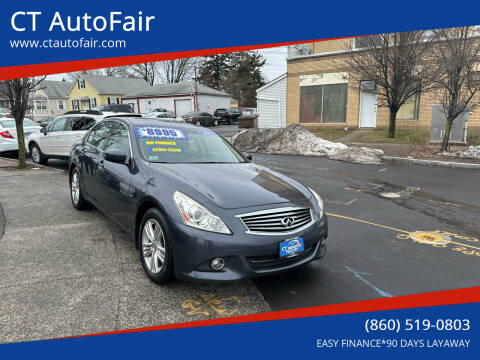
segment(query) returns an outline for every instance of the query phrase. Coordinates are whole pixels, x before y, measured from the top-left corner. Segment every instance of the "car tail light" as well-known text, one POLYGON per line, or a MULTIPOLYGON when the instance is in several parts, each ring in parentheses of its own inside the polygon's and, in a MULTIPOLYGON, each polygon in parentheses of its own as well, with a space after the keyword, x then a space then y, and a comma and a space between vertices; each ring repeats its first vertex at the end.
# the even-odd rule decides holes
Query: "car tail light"
POLYGON ((7 139, 14 139, 14 137, 10 134, 8 130, 7 130, 0 132, 0 136, 7 139))
POLYGON ((190 120, 194 121, 192 120, 194 120, 194 116, 190 116, 189 119, 190 120))

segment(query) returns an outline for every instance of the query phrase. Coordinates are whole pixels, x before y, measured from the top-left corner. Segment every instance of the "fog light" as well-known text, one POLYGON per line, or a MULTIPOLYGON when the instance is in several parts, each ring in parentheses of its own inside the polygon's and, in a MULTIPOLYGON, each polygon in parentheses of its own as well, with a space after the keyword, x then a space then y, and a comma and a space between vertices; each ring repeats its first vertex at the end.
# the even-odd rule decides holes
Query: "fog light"
POLYGON ((225 260, 222 258, 216 258, 212 260, 210 265, 213 270, 219 271, 223 269, 225 264, 225 260))

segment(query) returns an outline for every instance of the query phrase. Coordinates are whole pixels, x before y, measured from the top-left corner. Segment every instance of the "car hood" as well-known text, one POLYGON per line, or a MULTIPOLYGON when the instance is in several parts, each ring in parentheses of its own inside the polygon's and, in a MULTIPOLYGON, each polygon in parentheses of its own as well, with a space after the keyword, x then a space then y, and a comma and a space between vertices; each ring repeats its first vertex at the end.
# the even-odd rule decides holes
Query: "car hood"
POLYGON ((173 177, 194 189, 208 198, 218 206, 225 209, 231 209, 262 205, 291 202, 305 202, 311 198, 310 192, 302 185, 294 180, 261 166, 252 163, 230 164, 170 164, 150 163, 151 168, 173 177))

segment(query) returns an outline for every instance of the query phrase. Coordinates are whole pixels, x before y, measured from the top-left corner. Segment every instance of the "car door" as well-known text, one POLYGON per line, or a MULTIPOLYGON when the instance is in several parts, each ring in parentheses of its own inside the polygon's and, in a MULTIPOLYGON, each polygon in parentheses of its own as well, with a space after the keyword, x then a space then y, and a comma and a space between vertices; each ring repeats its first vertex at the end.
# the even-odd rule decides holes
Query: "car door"
POLYGON ((131 148, 128 129, 126 125, 118 121, 111 121, 109 128, 109 136, 104 151, 106 152, 113 149, 124 151, 127 155, 127 163, 123 164, 111 162, 104 159, 104 166, 99 172, 99 191, 97 195, 97 199, 101 204, 102 209, 116 221, 121 224, 129 224, 131 221, 131 214, 135 211, 135 207, 130 187, 132 176, 130 164, 131 152, 131 148))
POLYGON ((213 118, 211 114, 204 112, 200 114, 202 115, 204 125, 207 126, 213 125, 213 118))
POLYGON ((108 134, 108 126, 107 122, 102 122, 93 127, 87 137, 81 158, 82 174, 83 174, 82 179, 84 186, 84 192, 86 192, 91 202, 95 205, 101 207, 100 202, 96 199, 100 193, 99 187, 101 174, 104 165, 103 150, 107 140, 108 134))
POLYGON ((47 155, 59 155, 61 151, 60 148, 59 134, 64 130, 68 117, 60 117, 46 127, 46 131, 43 136, 39 136, 38 140, 40 148, 43 153, 47 155))

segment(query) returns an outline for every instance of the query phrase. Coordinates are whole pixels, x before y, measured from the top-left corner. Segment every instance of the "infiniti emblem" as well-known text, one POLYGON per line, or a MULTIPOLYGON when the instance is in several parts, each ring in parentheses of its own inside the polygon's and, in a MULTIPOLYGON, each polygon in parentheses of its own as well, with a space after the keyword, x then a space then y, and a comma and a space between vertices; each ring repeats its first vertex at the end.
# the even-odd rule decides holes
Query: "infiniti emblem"
POLYGON ((295 222, 294 218, 290 217, 285 217, 281 219, 281 224, 285 227, 291 227, 294 223, 295 222))

